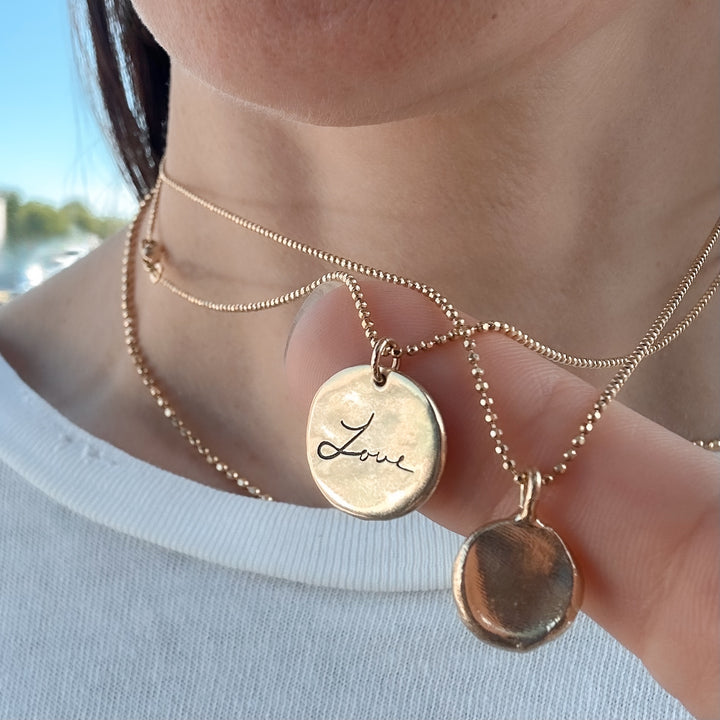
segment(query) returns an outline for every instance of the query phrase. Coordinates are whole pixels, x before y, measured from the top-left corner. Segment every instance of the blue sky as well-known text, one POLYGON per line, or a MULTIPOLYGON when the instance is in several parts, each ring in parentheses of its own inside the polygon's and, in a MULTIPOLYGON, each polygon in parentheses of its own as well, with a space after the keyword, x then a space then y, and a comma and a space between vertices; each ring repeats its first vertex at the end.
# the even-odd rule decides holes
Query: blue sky
POLYGON ((35 199, 58 205, 72 199, 81 199, 99 214, 129 216, 133 211, 134 203, 116 168, 86 99, 81 80, 74 67, 67 0, 23 0, 3 3, 3 16, 0 22, 0 190, 18 190, 25 199, 35 199))

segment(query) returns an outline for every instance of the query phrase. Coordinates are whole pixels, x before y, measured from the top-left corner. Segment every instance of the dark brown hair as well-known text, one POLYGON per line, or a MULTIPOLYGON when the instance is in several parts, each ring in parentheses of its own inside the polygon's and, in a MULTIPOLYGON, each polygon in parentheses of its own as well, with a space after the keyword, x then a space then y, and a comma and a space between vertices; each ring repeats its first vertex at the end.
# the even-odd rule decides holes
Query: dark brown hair
POLYGON ((86 75, 85 66, 94 74, 97 86, 92 93, 104 127, 113 147, 122 172, 135 189, 139 197, 145 195, 153 185, 157 176, 158 166, 165 151, 168 103, 170 63, 167 54, 154 39, 136 13, 130 0, 71 0, 76 48, 82 74, 86 75))

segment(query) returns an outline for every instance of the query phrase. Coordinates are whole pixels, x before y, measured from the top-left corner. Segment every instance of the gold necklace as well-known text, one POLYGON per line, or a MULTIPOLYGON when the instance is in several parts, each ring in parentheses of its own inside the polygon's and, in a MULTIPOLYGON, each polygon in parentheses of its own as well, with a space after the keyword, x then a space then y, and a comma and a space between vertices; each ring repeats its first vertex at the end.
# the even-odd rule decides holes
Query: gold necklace
MULTIPOLYGON (((582 598, 582 578, 569 549, 555 531, 538 520, 535 511, 540 489, 565 472, 606 410, 655 343, 699 273, 720 234, 717 227, 699 255, 637 347, 597 399, 560 461, 546 474, 535 468, 519 471, 502 434, 489 386, 479 362, 473 333, 449 300, 422 286, 410 286, 425 295, 441 308, 463 341, 476 392, 503 468, 521 487, 519 510, 515 515, 479 528, 465 541, 455 561, 453 571, 453 593, 461 618, 467 627, 481 639, 502 648, 529 650, 555 637, 569 626, 579 610, 582 598), (532 596, 532 607, 525 601, 532 596)), ((358 283, 345 271, 322 276, 318 283, 341 278, 351 292, 373 351, 370 370, 362 366, 341 371, 324 383, 314 398, 308 428, 308 460, 316 466, 342 458, 376 467, 369 475, 383 485, 386 479, 382 471, 415 473, 416 460, 406 460, 405 453, 390 457, 367 449, 347 451, 350 444, 326 435, 333 419, 344 416, 362 384, 367 392, 361 403, 362 417, 397 380, 404 384, 398 369, 400 350, 391 340, 378 338, 358 283), (390 355, 392 367, 383 369, 380 360, 390 355), (317 412, 321 417, 318 423, 313 421, 317 412)), ((122 308, 128 350, 143 381, 168 419, 196 446, 199 441, 184 426, 158 387, 140 350, 134 301, 134 261, 136 228, 145 205, 144 201, 128 232, 123 261, 122 308)), ((444 431, 431 399, 409 379, 421 402, 429 407, 434 436, 429 443, 423 436, 418 443, 432 466, 421 490, 382 517, 393 517, 416 508, 433 492, 444 463, 444 431)), ((404 388, 399 396, 391 392, 388 403, 398 416, 397 406, 412 406, 409 415, 416 416, 417 398, 408 398, 404 388)), ((333 498, 333 493, 343 495, 343 488, 318 482, 325 495, 341 508, 347 497, 333 498)), ((341 427, 351 432, 365 432, 376 414, 374 409, 365 423, 339 421, 341 427)), ((381 435, 389 431, 397 433, 398 423, 388 425, 381 415, 381 435)), ((243 486, 254 496, 264 497, 260 490, 246 482, 243 486)), ((212 463, 218 460, 203 446, 199 451, 212 463)), ((217 469, 238 480, 225 464, 219 463, 217 469)), ((368 518, 382 515, 364 515, 353 506, 342 509, 368 518)), ((363 484, 367 477, 353 475, 351 485, 363 484)), ((400 426, 406 431, 407 416, 401 414, 400 426)))
MULTIPOLYGON (((189 303, 214 311, 230 313, 254 312, 268 309, 296 300, 309 294, 317 286, 312 283, 275 297, 248 303, 221 303, 201 298, 181 288, 166 277, 163 261, 163 247, 154 237, 155 218, 162 186, 167 185, 194 203, 236 225, 266 238, 284 247, 340 267, 350 272, 361 274, 392 284, 414 288, 420 284, 400 275, 381 270, 300 242, 220 207, 196 194, 167 175, 162 160, 150 205, 150 230, 143 248, 143 259, 152 279, 189 303)), ((507 322, 494 321, 478 323, 469 327, 471 332, 494 332, 502 334, 554 363, 580 369, 606 369, 624 366, 631 355, 603 358, 592 358, 573 355, 553 348, 533 338, 527 333, 507 322)), ((663 335, 647 350, 650 355, 663 349, 680 336, 703 311, 720 286, 720 273, 718 273, 698 300, 674 328, 663 335)), ((459 338, 454 327, 445 332, 415 344, 410 344, 402 349, 402 354, 410 356, 459 338)), ((720 218, 709 235, 720 230, 720 218)), ((429 294, 438 294, 433 288, 423 284, 429 294)), ((720 446, 720 440, 710 442, 720 446)))
MULTIPOLYGON (((481 409, 503 467, 521 487, 519 510, 513 517, 491 523, 475 531, 462 546, 453 568, 453 592, 460 615, 467 627, 480 638, 500 647, 526 651, 552 638, 568 627, 578 612, 582 597, 582 580, 571 553, 556 532, 536 518, 535 509, 540 489, 566 472, 604 412, 656 342, 700 272, 720 234, 717 224, 700 253, 644 337, 597 399, 560 461, 546 474, 537 469, 519 470, 503 437, 488 383, 481 368, 472 331, 449 301, 435 291, 414 282, 408 286, 432 300, 451 321, 456 337, 462 338, 481 409), (533 596, 532 609, 524 600, 533 596)), ((400 349, 393 341, 378 337, 358 283, 347 271, 325 275, 315 283, 319 284, 331 278, 343 280, 353 296, 364 330, 372 345, 371 365, 343 370, 324 383, 313 400, 308 427, 308 459, 315 479, 324 495, 338 507, 361 517, 394 517, 416 508, 433 492, 442 471, 445 452, 444 429, 433 402, 419 386, 398 372, 400 349), (419 459, 362 448, 349 450, 351 443, 368 429, 378 412, 380 436, 398 434, 398 429, 420 440, 410 450, 420 455, 419 459), (387 472, 415 474, 417 468, 423 479, 399 505, 367 513, 360 507, 369 484, 371 496, 384 494, 387 484, 387 472), (317 470, 338 459, 350 460, 372 470, 358 474, 332 470, 330 482, 317 470), (358 396, 361 419, 371 411, 367 421, 345 420, 358 396), (347 443, 336 437, 338 418, 341 429, 355 433, 347 443), (391 368, 382 368, 381 357, 391 356, 391 368), (429 434, 417 430, 420 425, 431 428, 429 434), (417 420, 419 404, 427 411, 417 420), (394 418, 386 419, 388 405, 394 418)), ((143 381, 166 416, 195 447, 199 441, 184 426, 158 387, 140 350, 134 301, 134 259, 136 227, 145 205, 144 201, 128 232, 123 262, 122 309, 128 350, 143 381)), ((240 478, 201 445, 200 453, 231 479, 240 478)), ((263 497, 261 490, 243 483, 250 494, 263 497)))
MULTIPOLYGON (((142 254, 145 267, 153 281, 161 284, 185 300, 201 307, 220 312, 253 312, 272 308, 301 298, 330 278, 326 276, 280 296, 248 303, 226 304, 200 298, 180 288, 167 278, 164 269, 162 247, 154 237, 156 215, 162 184, 166 183, 193 201, 237 224, 290 248, 350 270, 415 290, 437 303, 448 302, 431 287, 326 252, 298 242, 209 203, 169 178, 161 167, 156 185, 150 197, 148 232, 142 246, 142 254)), ((522 331, 506 323, 496 322, 484 322, 465 328, 463 332, 500 332, 549 359, 561 364, 584 368, 598 368, 615 367, 628 362, 633 355, 604 359, 580 358, 555 350, 535 340, 522 331)), ((705 308, 720 284, 719 273, 694 306, 674 329, 653 342, 647 350, 648 355, 661 350, 681 334, 705 308)), ((266 497, 257 487, 253 486, 219 459, 191 432, 183 426, 180 434, 221 473, 255 496, 266 497)), ((461 334, 453 327, 442 334, 437 334, 431 339, 403 348, 394 347, 393 352, 398 358, 403 355, 412 355, 458 338, 461 334)), ((698 446, 711 450, 720 449, 720 440, 695 440, 698 446)), ((720 229, 720 219, 709 237, 708 254, 720 229)), ((373 329, 369 334, 365 325, 366 335, 373 346, 377 341, 377 334, 373 329)), ((347 506, 330 498, 332 502, 351 512, 354 502, 347 506)), ((315 467, 310 463, 316 482, 315 467)), ((358 512, 362 517, 374 516, 358 512)), ((372 324, 368 317, 363 322, 372 324)))
MULTIPOLYGON (((191 304, 218 312, 237 313, 266 310, 302 298, 311 292, 321 283, 317 280, 282 295, 247 303, 221 303, 199 297, 179 287, 167 278, 163 261, 163 247, 154 237, 157 207, 162 186, 166 184, 191 201, 237 225, 270 239, 281 245, 346 269, 394 284, 411 288, 431 298, 440 296, 433 288, 410 280, 394 273, 389 273, 299 242, 220 207, 202 198, 165 174, 163 160, 156 183, 151 195, 149 230, 142 247, 144 265, 152 280, 191 304)), ((553 348, 533 338, 529 334, 506 322, 486 322, 477 323, 466 328, 471 334, 491 332, 502 334, 556 364, 582 369, 600 369, 620 367, 630 359, 631 354, 607 358, 593 358, 577 356, 553 348)), ((704 310, 720 286, 720 273, 718 273, 694 305, 671 331, 667 332, 648 348, 648 354, 659 352, 680 336, 704 310)), ((457 339, 459 335, 453 328, 415 344, 410 344, 395 351, 401 355, 411 356, 457 339)), ((710 451, 720 451, 720 439, 692 440, 695 445, 710 451)), ((720 231, 720 218, 710 233, 710 239, 720 231)))

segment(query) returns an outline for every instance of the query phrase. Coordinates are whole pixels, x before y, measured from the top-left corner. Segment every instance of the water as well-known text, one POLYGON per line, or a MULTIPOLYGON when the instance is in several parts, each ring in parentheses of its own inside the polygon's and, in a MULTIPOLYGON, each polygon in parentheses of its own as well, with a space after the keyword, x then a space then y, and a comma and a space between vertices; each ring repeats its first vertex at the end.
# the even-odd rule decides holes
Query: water
POLYGON ((96 235, 78 233, 66 236, 32 240, 12 243, 7 241, 0 248, 0 303, 5 302, 39 284, 59 271, 67 267, 96 247, 100 241, 96 235))

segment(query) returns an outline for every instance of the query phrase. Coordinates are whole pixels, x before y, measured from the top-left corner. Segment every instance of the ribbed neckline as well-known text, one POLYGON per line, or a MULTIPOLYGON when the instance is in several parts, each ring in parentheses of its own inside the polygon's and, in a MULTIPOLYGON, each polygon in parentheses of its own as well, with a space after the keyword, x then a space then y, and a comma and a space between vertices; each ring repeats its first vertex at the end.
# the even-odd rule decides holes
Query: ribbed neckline
POLYGON ((360 521, 333 509, 308 508, 277 502, 269 503, 216 490, 158 468, 133 457, 77 427, 29 388, 0 356, 0 460, 16 471, 19 475, 59 503, 97 523, 169 549, 232 568, 314 585, 366 591, 418 591, 449 588, 452 560, 463 539, 416 513, 396 520, 381 522, 360 521))

